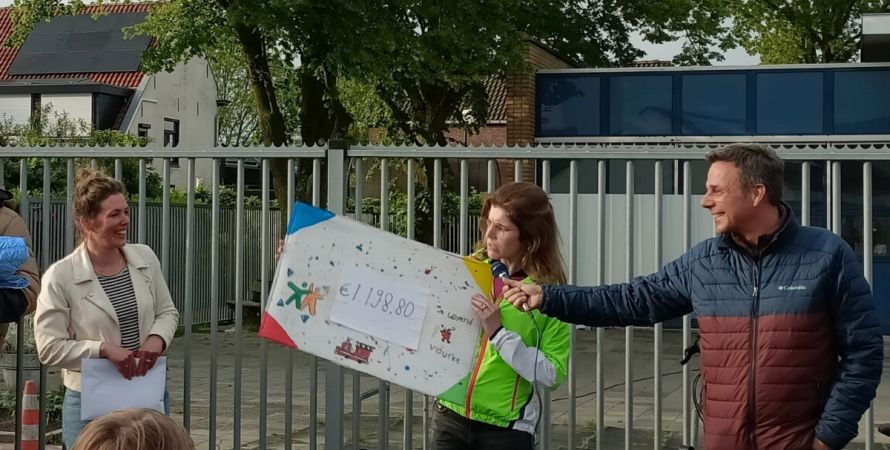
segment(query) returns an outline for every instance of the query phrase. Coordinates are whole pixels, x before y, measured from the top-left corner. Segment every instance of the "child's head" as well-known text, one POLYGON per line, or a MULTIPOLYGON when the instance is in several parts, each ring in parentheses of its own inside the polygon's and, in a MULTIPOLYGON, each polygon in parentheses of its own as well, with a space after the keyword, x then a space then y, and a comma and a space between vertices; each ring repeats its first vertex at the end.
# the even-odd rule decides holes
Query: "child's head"
POLYGON ((194 450, 195 446, 185 429, 157 411, 146 409, 127 409, 114 412, 97 419, 88 424, 82 431, 75 444, 73 450, 194 450))

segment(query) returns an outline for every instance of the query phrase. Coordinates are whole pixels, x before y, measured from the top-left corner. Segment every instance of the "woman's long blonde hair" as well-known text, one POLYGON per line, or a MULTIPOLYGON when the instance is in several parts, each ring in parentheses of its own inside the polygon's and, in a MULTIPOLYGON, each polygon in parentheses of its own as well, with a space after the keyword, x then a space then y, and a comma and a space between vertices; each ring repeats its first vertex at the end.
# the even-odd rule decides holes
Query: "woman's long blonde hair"
POLYGON ((486 252, 485 243, 485 235, 488 229, 488 216, 492 206, 504 209, 513 223, 518 227, 520 234, 520 242, 525 252, 522 259, 523 269, 537 282, 548 284, 564 284, 566 280, 565 270, 559 248, 559 234, 553 210, 546 193, 537 185, 527 182, 507 183, 485 198, 479 222, 482 240, 477 246, 477 251, 486 252))
POLYGON ((195 450, 195 445, 185 429, 169 418, 158 412, 150 409, 127 409, 114 412, 93 421, 84 428, 77 440, 72 450, 195 450))

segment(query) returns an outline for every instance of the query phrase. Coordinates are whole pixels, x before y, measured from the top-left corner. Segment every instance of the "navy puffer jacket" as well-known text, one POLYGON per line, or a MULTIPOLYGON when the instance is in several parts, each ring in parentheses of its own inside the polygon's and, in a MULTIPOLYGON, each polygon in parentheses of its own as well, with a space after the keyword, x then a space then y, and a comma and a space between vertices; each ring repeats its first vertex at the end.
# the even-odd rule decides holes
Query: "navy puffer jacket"
POLYGON ((649 325, 696 311, 699 325, 703 387, 704 447, 709 450, 811 450, 815 436, 833 449, 842 449, 858 432, 858 422, 874 397, 882 373, 883 341, 869 285, 853 251, 845 241, 825 229, 799 226, 788 206, 784 227, 755 251, 740 247, 730 236, 720 236, 702 242, 657 273, 633 279, 630 283, 596 287, 545 286, 542 312, 565 321, 595 326, 649 325))

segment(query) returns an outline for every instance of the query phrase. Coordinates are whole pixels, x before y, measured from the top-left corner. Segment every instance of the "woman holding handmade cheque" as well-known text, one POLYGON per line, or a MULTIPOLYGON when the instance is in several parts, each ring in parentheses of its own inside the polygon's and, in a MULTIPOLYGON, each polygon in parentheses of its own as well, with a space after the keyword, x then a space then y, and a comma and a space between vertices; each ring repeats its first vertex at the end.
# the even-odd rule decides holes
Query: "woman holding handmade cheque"
POLYGON ((178 324, 179 315, 173 303, 157 257, 149 246, 127 243, 126 231, 129 224, 129 210, 121 183, 97 171, 83 170, 78 173, 73 209, 82 242, 72 253, 54 264, 44 274, 35 316, 35 337, 40 359, 46 365, 61 367, 66 391, 63 406, 63 438, 67 448, 73 448, 76 439, 87 422, 81 420, 81 360, 91 358, 105 358, 115 365, 122 376, 128 379, 145 375, 170 345, 178 324))
MULTIPOLYGON (((533 449, 534 435, 541 413, 540 388, 554 389, 565 379, 570 351, 570 329, 568 325, 535 312, 518 311, 500 297, 505 283, 498 277, 494 278, 493 302, 480 295, 472 297, 473 309, 481 321, 483 329, 465 399, 460 403, 437 400, 434 424, 434 447, 439 450, 474 449, 533 449)), ((532 183, 511 183, 504 185, 485 199, 480 220, 480 228, 483 237, 474 256, 493 264, 503 263, 510 278, 530 282, 564 283, 566 279, 558 245, 558 232, 553 211, 546 193, 532 183)))

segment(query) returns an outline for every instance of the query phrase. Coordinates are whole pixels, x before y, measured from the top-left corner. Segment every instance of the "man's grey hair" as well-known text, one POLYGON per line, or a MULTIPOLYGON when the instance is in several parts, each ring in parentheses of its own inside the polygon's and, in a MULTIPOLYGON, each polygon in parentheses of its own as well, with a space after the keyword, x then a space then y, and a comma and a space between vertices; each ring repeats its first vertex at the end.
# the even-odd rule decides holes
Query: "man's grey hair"
POLYGON ((766 195, 770 204, 777 206, 781 204, 784 185, 784 162, 772 149, 766 146, 757 144, 732 144, 709 153, 707 158, 710 163, 719 162, 732 162, 739 171, 742 188, 746 190, 753 188, 758 185, 763 185, 766 190, 766 195))

